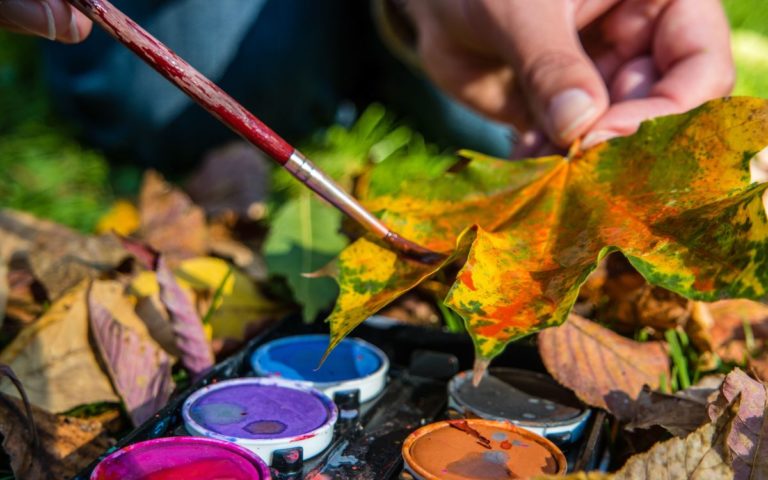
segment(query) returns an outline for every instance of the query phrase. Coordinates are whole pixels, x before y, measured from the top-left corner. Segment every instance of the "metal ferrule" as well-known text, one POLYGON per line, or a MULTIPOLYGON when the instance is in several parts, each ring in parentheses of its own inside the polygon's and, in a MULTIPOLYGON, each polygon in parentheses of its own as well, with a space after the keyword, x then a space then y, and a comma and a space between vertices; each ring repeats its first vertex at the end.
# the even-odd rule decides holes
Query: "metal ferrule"
POLYGON ((341 188, 336 182, 319 170, 313 163, 297 150, 294 151, 284 166, 288 171, 327 201, 338 208, 372 232, 382 238, 387 238, 391 232, 381 221, 370 213, 355 199, 341 188))

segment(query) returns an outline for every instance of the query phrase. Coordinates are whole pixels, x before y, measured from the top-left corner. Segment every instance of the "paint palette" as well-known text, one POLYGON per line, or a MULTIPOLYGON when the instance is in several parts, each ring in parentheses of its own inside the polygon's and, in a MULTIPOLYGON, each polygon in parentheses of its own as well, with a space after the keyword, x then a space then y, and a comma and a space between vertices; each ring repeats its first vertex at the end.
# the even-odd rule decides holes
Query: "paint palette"
MULTIPOLYGON (((363 339, 344 342, 337 358, 330 356, 325 370, 314 371, 327 343, 327 336, 319 334, 324 325, 307 325, 295 317, 286 320, 253 340, 242 350, 213 368, 205 378, 178 395, 149 421, 121 439, 116 448, 137 444, 147 440, 193 434, 202 440, 226 438, 233 445, 255 451, 259 442, 302 437, 299 431, 317 428, 337 410, 335 425, 328 429, 327 446, 289 443, 268 445, 269 453, 259 453, 271 464, 272 478, 279 480, 291 479, 390 480, 415 476, 417 466, 412 466, 411 473, 404 469, 402 444, 423 426, 452 418, 458 411, 478 418, 487 414, 486 408, 461 395, 457 398, 466 403, 461 405, 449 397, 449 384, 455 385, 457 377, 466 380, 467 374, 456 375, 472 365, 474 349, 468 337, 417 327, 369 322, 356 329, 355 334, 363 339), (269 392, 271 388, 294 388, 305 394, 314 390, 313 386, 331 396, 309 396, 317 403, 305 403, 287 394, 269 392), (365 386, 355 382, 377 376, 377 387, 368 394, 365 386), (306 343, 315 344, 314 348, 296 348, 306 343), (257 374, 273 378, 256 378, 257 374)), ((494 379, 525 393, 524 399, 539 398, 541 409, 521 412, 540 415, 546 421, 581 419, 582 436, 573 435, 568 443, 559 443, 570 469, 594 469, 602 454, 602 416, 588 413, 580 404, 561 399, 552 411, 542 399, 553 399, 547 392, 531 390, 528 385, 509 382, 503 371, 493 369, 494 379), (545 419, 547 412, 555 412, 549 420, 545 419)), ((519 341, 495 361, 494 365, 537 372, 544 371, 535 346, 519 341)), ((501 452, 485 460, 501 462, 504 450, 501 441, 477 428, 501 452)), ((95 463, 77 476, 76 480, 88 480, 95 463)), ((544 379, 542 385, 552 380, 536 372, 530 379, 544 379)), ((525 441, 510 434, 506 439, 511 444, 525 441)), ((492 381, 487 386, 494 391, 503 388, 492 381)), ((558 456, 558 470, 564 464, 558 456)), ((501 416, 510 417, 505 409, 501 416)))

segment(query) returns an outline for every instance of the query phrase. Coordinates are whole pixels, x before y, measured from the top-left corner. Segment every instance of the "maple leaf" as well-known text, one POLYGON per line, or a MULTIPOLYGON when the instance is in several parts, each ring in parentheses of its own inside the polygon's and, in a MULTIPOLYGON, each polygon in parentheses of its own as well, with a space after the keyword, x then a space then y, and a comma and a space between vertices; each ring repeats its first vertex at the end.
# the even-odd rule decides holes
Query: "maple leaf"
MULTIPOLYGON (((766 186, 750 183, 749 160, 768 143, 768 101, 750 98, 727 98, 710 102, 684 114, 664 117, 643 123, 636 134, 610 141, 567 157, 555 156, 512 162, 466 152, 467 164, 444 169, 403 169, 415 174, 399 182, 376 182, 376 169, 369 177, 369 183, 361 188, 364 203, 395 231, 429 248, 460 259, 466 247, 469 253, 444 302, 463 317, 474 342, 480 370, 512 340, 565 321, 577 297, 579 288, 600 260, 613 251, 621 251, 646 280, 689 298, 709 301, 729 297, 765 298, 768 285, 768 223, 761 198, 766 186)), ((339 254, 335 275, 341 292, 330 318, 333 347, 360 322, 449 263, 425 265, 406 260, 375 241, 360 239, 339 254)))

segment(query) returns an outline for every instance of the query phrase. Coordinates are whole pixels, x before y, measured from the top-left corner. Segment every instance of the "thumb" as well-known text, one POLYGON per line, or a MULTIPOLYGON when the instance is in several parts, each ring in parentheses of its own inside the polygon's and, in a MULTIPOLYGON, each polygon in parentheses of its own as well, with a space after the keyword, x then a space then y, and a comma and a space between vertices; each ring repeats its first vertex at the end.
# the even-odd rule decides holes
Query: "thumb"
POLYGON ((578 35, 572 2, 565 0, 552 0, 544 2, 525 0, 469 0, 466 4, 478 27, 486 26, 487 44, 493 47, 503 59, 511 64, 516 74, 515 80, 526 98, 530 110, 539 125, 546 131, 552 142, 566 148, 577 138, 586 132, 609 106, 607 89, 596 67, 583 50, 578 35))

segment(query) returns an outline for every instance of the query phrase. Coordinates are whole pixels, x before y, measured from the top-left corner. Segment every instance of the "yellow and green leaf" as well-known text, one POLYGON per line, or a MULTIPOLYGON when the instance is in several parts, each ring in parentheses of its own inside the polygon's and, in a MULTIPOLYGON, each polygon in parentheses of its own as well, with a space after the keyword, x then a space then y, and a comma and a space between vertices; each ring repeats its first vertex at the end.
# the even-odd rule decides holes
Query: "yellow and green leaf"
POLYGON ((565 321, 583 281, 605 254, 619 249, 649 281, 693 299, 710 300, 729 297, 765 298, 768 287, 768 223, 761 198, 766 186, 751 183, 749 160, 768 143, 768 100, 733 98, 712 101, 685 114, 665 117, 644 123, 636 134, 604 143, 567 157, 557 156, 510 162, 463 151, 465 165, 446 167, 441 173, 429 168, 399 182, 378 182, 375 169, 364 186, 364 203, 399 234, 451 257, 444 264, 431 266, 414 263, 371 241, 360 239, 343 251, 337 261, 340 295, 330 320, 334 345, 368 316, 452 262, 465 260, 444 302, 462 316, 475 343, 478 360, 486 364, 512 340, 565 321))

